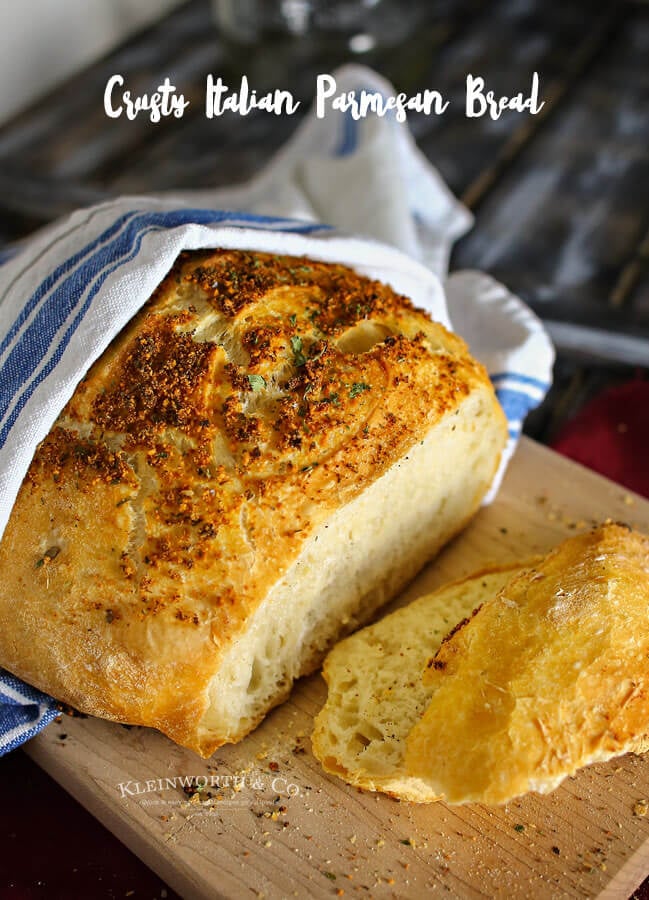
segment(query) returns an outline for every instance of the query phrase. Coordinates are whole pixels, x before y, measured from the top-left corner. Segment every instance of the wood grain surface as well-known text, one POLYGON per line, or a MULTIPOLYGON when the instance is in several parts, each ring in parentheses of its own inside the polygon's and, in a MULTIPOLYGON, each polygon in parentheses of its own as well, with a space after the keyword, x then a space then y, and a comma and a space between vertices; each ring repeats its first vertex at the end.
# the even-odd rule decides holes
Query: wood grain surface
MULTIPOLYGON (((66 717, 29 743, 27 752, 184 897, 365 897, 418 898, 437 894, 463 898, 506 896, 510 898, 597 897, 626 898, 649 872, 649 758, 631 755, 583 770, 549 796, 529 795, 502 808, 410 804, 362 792, 324 774, 311 753, 309 737, 313 718, 324 700, 324 681, 317 675, 299 682, 289 701, 273 712, 259 729, 238 745, 221 749, 207 762, 146 728, 128 728, 89 718, 66 717), (194 776, 210 780, 202 791, 181 784, 194 776)), ((561 538, 609 517, 649 531, 649 503, 525 438, 511 465, 497 500, 414 581, 399 602, 414 598, 449 579, 467 574, 483 565, 546 551, 561 538)))

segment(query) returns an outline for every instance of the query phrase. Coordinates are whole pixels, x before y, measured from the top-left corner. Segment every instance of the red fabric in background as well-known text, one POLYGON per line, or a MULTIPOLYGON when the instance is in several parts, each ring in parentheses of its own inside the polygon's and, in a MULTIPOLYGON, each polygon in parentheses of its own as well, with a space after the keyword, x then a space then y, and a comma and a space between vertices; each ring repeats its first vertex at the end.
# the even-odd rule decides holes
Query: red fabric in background
POLYGON ((560 433, 551 446, 559 452, 644 496, 649 498, 649 381, 637 380, 605 390, 584 407, 580 412, 560 433))

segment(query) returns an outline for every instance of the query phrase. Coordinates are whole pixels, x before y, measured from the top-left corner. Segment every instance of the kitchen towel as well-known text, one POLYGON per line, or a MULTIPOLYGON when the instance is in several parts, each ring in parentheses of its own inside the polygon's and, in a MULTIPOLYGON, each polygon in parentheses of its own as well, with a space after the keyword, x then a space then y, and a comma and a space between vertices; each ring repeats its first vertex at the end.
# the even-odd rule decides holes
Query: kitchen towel
MULTIPOLYGON (((476 356, 487 366, 509 422, 510 438, 505 459, 491 492, 492 497, 521 432, 524 415, 543 398, 551 379, 553 348, 537 317, 501 285, 482 273, 466 272, 446 276, 451 244, 470 227, 472 219, 419 151, 408 129, 393 117, 354 119, 350 113, 334 113, 320 120, 311 114, 261 175, 241 187, 161 196, 122 197, 75 213, 46 228, 24 244, 5 253, 0 273, 0 536, 37 444, 44 438, 83 375, 159 284, 181 250, 219 246, 308 256, 350 264, 367 276, 384 280, 466 338, 476 356)), ((0 755, 29 738, 56 714, 55 703, 0 670, 0 755)), ((392 87, 369 69, 353 66, 334 73, 340 91, 395 93, 392 87)))

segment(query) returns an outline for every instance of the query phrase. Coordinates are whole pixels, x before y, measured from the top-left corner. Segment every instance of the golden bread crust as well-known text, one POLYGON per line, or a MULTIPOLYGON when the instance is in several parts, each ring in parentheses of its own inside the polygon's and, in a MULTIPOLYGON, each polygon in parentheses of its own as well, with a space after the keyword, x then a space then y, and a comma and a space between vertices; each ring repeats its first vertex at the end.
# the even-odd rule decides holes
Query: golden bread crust
POLYGON ((608 523, 588 533, 566 540, 536 566, 526 569, 449 634, 429 663, 424 676, 433 692, 428 708, 407 737, 406 769, 451 803, 472 802, 503 803, 529 790, 548 792, 583 765, 646 747, 649 734, 649 632, 646 625, 649 602, 649 539, 622 526, 608 523))
MULTIPOLYGON (((155 726, 178 742, 207 755, 222 741, 199 730, 208 701, 208 685, 226 651, 241 637, 252 614, 322 521, 380 477, 474 390, 491 390, 485 370, 469 354, 465 344, 388 287, 336 264, 244 251, 223 250, 183 254, 150 300, 91 369, 35 455, 0 546, 0 665, 85 712, 116 720, 155 726)), ((492 414, 501 420, 504 443, 506 423, 494 397, 492 414)))

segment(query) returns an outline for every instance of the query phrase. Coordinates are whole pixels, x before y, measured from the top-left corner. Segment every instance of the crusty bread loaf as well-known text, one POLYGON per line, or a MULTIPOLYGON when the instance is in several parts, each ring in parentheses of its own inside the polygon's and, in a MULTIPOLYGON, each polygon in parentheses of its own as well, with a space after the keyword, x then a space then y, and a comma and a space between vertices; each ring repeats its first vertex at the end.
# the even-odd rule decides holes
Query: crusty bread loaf
POLYGON ((630 751, 641 752, 649 748, 649 539, 622 526, 609 524, 565 541, 546 557, 520 567, 478 574, 420 599, 340 643, 325 660, 324 672, 329 688, 327 703, 316 719, 313 750, 327 770, 356 785, 416 801, 504 803, 528 791, 548 792, 580 767, 630 751), (441 628, 451 629, 442 641, 441 628))
POLYGON ((407 738, 406 768, 449 802, 503 803, 528 791, 549 792, 580 767, 631 751, 640 752, 649 749, 649 539, 622 526, 609 524, 565 541, 537 565, 519 574, 444 642, 426 670, 426 680, 432 696, 425 713, 407 738))
POLYGON ((0 545, 0 665, 85 712, 120 721, 153 726, 203 755, 248 733, 272 706, 285 698, 295 678, 314 669, 334 640, 368 619, 473 515, 492 479, 506 438, 506 423, 484 369, 470 357, 465 344, 389 288, 338 264, 230 250, 184 254, 148 303, 94 365, 36 453, 0 545))
POLYGON ((313 752, 327 771, 356 786, 419 802, 439 799, 426 782, 407 772, 404 759, 407 735, 422 716, 431 697, 432 689, 421 676, 426 664, 450 630, 500 589, 521 566, 516 565, 487 571, 451 584, 418 599, 338 643, 326 658, 322 673, 328 685, 327 701, 315 720, 312 742, 313 752))

